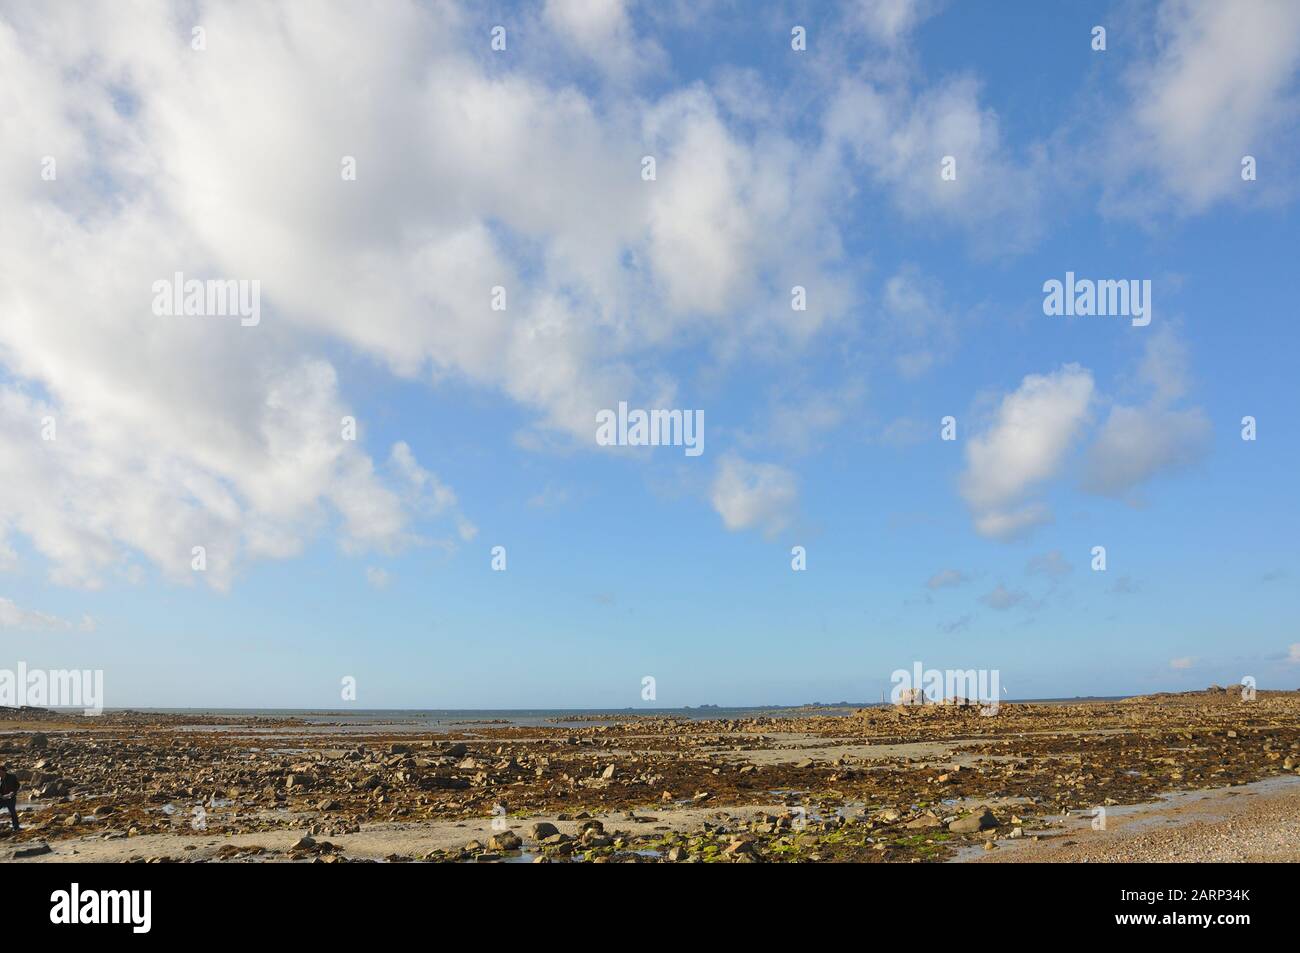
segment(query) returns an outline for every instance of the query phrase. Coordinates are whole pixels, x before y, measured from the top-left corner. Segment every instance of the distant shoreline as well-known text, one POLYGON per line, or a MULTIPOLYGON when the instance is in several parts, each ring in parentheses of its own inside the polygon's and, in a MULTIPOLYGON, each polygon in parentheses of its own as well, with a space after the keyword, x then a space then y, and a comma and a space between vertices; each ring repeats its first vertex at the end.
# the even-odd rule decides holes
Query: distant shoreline
MULTIPOLYGON (((849 711, 864 708, 889 707, 891 702, 864 701, 826 704, 708 706, 704 705, 675 707, 580 707, 558 708, 534 707, 508 708, 292 708, 199 706, 185 707, 105 706, 104 712, 123 712, 195 714, 211 713, 215 714, 338 715, 382 714, 455 715, 546 714, 583 714, 654 715, 686 712, 713 717, 724 717, 727 712, 758 712, 834 710, 849 711)), ((1006 698, 1003 702, 1018 704, 1070 704, 1119 701, 1145 693, 1129 695, 1055 697, 1051 698, 1006 698)), ((74 711, 78 709, 50 708, 54 711, 74 711)))

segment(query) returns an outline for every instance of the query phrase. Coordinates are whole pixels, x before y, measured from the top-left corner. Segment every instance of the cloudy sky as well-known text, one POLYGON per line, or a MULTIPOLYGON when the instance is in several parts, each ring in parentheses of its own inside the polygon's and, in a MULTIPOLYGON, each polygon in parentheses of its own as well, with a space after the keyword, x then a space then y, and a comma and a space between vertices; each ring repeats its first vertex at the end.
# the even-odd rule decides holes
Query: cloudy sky
POLYGON ((894 668, 996 668, 1011 698, 1174 690, 1254 676, 1261 687, 1300 687, 1296 261, 1300 150, 1300 5, 1284 0, 978 4, 921 0, 785 2, 258 3, 0 3, 0 667, 103 668, 107 706, 339 706, 342 678, 356 678, 358 707, 642 707, 642 677, 656 678, 658 706, 878 699, 894 668), (704 412, 704 452, 597 445, 596 413, 619 405, 704 412), (1044 283, 1077 278, 1150 282, 1149 317, 1045 315, 1044 283), (260 318, 156 314, 155 283, 185 278, 259 283, 260 318))

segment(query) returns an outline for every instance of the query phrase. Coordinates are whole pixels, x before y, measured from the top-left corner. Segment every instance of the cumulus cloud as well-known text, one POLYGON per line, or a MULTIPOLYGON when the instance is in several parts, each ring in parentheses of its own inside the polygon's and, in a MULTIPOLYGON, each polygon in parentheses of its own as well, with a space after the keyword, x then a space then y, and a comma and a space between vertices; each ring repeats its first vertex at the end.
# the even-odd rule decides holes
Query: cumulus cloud
POLYGON ((1050 510, 1042 502, 1026 501, 1026 496, 1044 481, 1056 475, 1085 423, 1094 388, 1092 374, 1076 364, 1069 364, 1050 374, 1026 376, 1017 390, 1003 398, 990 427, 966 442, 966 468, 961 479, 961 491, 974 516, 979 533, 995 538, 1009 539, 1051 519, 1050 510))
POLYGON ((1209 420, 1199 408, 1182 411, 1116 406, 1112 411, 1095 443, 1090 447, 1083 484, 1086 491, 1109 496, 1122 496, 1159 473, 1186 468, 1200 460, 1206 452, 1211 431, 1209 420))
POLYGON ((1229 4, 1167 0, 1159 7, 1153 51, 1132 69, 1127 79, 1132 102, 1129 122, 1114 123, 1115 135, 1108 152, 1119 165, 1120 183, 1108 199, 1109 209, 1126 214, 1141 214, 1157 206, 1193 214, 1234 195, 1251 197, 1274 190, 1295 191, 1283 169, 1295 169, 1296 120, 1300 107, 1297 72, 1300 67, 1300 6, 1289 0, 1250 0, 1229 4), (1251 183, 1241 181, 1241 159, 1251 154, 1272 172, 1251 183))
POLYGON ((623 0, 546 0, 542 18, 565 44, 572 44, 586 57, 597 65, 611 78, 624 81, 663 67, 666 61, 664 51, 654 42, 637 36, 633 28, 628 3, 623 0))
POLYGON ((860 79, 846 80, 831 99, 824 122, 829 137, 843 145, 872 181, 891 194, 900 212, 908 218, 948 223, 982 239, 976 250, 1020 248, 1033 239, 1039 228, 1036 212, 1048 170, 1013 157, 1003 144, 997 113, 980 102, 978 83, 972 77, 961 77, 918 91, 905 84, 883 87, 860 79), (955 158, 956 178, 941 178, 941 160, 947 156, 955 158), (986 239, 995 233, 999 241, 990 244, 986 239))
POLYGON ((796 479, 791 472, 775 464, 749 462, 735 455, 730 455, 722 459, 711 489, 711 502, 728 530, 735 531, 757 528, 769 537, 778 533, 790 523, 798 496, 796 479))
MULTIPOLYGON (((527 409, 532 429, 590 443, 593 411, 639 395, 672 396, 678 382, 656 365, 663 350, 700 340, 727 362, 751 349, 784 354, 845 313, 851 287, 835 222, 845 169, 838 140, 805 141, 755 116, 740 122, 702 85, 609 101, 476 56, 479 22, 455 4, 390 3, 379 18, 346 3, 303 5, 235 2, 205 9, 206 50, 190 48, 190 17, 170 5, 9 7, 0 23, 0 140, 0 314, 0 484, 0 539, 26 537, 60 583, 94 586, 150 563, 175 580, 189 580, 191 547, 207 548, 209 584, 226 589, 248 559, 289 557, 337 521, 347 549, 389 551, 422 540, 419 520, 449 521, 462 541, 476 530, 406 444, 384 457, 337 436, 348 402, 332 354, 359 355, 406 379, 459 381, 503 394, 527 409), (151 314, 152 283, 182 271, 187 277, 260 280, 263 315, 257 328, 226 319, 160 318, 151 314), (808 311, 791 314, 791 285, 810 287, 808 311), (58 440, 44 443, 35 436, 45 415, 58 419, 58 440), (58 179, 42 182, 35 156, 55 156, 58 179), (642 181, 640 159, 648 151, 659 161, 656 181, 642 181), (507 289, 506 311, 491 309, 493 287, 507 289), (356 159, 355 181, 339 175, 344 156, 356 159)), ((644 49, 623 4, 548 4, 541 16, 615 73, 644 49)))
POLYGON ((1153 334, 1146 347, 1137 379, 1151 391, 1150 401, 1138 406, 1116 404, 1088 452, 1082 484, 1085 491, 1113 497, 1127 497, 1139 486, 1159 474, 1181 470, 1196 464, 1208 453, 1212 429, 1209 419, 1199 407, 1178 408, 1171 405, 1188 392, 1186 349, 1172 330, 1166 326, 1153 334))

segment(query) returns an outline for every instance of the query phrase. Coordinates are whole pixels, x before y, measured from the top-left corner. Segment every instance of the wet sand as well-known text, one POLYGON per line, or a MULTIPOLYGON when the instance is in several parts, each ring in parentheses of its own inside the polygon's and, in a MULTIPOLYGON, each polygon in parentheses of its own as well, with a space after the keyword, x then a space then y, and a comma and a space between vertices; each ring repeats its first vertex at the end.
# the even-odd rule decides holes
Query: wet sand
POLYGON ((1108 809, 1105 830, 1094 829, 1092 817, 1060 818, 1060 830, 1036 841, 998 838, 996 851, 966 853, 962 859, 994 863, 1073 862, 1165 862, 1188 863, 1223 862, 1300 862, 1300 777, 1271 779, 1242 787, 1178 793, 1154 803, 1108 809))

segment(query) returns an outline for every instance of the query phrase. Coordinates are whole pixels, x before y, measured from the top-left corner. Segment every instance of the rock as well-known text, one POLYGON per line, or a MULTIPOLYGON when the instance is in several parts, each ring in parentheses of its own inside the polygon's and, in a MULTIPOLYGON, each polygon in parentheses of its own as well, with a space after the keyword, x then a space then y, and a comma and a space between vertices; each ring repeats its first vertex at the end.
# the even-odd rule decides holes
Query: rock
POLYGON ((289 848, 293 851, 309 850, 316 846, 316 842, 314 838, 309 835, 304 835, 289 848))
POLYGON ((981 812, 976 812, 951 822, 948 826, 948 830, 955 833, 972 833, 996 827, 998 822, 992 813, 986 808, 981 812))
POLYGON ((602 778, 608 780, 614 777, 616 769, 614 764, 609 764, 604 770, 601 775, 602 778))
POLYGON ((456 743, 449 746, 443 753, 445 756, 453 758, 462 758, 467 754, 468 750, 467 745, 460 743, 456 743))
POLYGON ((17 848, 13 851, 11 855, 13 859, 19 859, 30 857, 39 856, 52 853, 52 850, 47 843, 32 843, 23 847, 17 848))
POLYGON ((537 822, 532 825, 531 830, 531 835, 534 840, 541 841, 559 834, 559 830, 555 825, 548 822, 537 822))
POLYGON ((930 829, 942 827, 943 823, 940 818, 930 812, 928 812, 908 822, 903 826, 907 829, 911 830, 930 829))
POLYGON ((914 688, 910 689, 903 689, 900 693, 895 705, 900 706, 919 705, 923 705, 926 700, 923 690, 919 688, 914 688))
POLYGON ((522 846, 522 840, 518 835, 511 831, 505 831, 493 835, 490 839, 488 845, 491 850, 501 851, 505 852, 517 850, 522 846))
POLYGON ((48 738, 45 734, 37 732, 30 737, 27 747, 32 750, 42 750, 48 747, 48 738))

